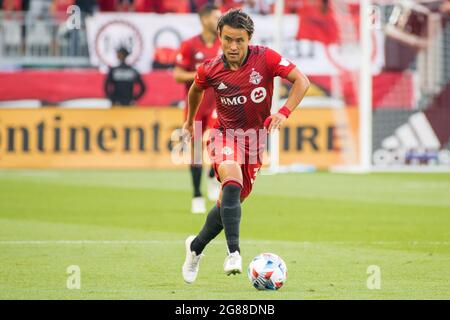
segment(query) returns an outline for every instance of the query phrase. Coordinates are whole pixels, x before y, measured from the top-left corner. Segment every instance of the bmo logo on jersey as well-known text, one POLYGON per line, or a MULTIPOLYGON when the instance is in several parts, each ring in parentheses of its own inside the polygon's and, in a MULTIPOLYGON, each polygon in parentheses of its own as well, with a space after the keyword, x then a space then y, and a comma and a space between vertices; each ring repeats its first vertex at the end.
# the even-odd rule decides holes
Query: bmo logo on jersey
MULTIPOLYGON (((247 101, 247 97, 245 96, 235 96, 233 97, 220 97, 221 103, 222 105, 227 106, 244 105, 247 101)), ((258 87, 254 89, 253 89, 250 95, 251 100, 255 103, 260 103, 265 99, 267 95, 267 90, 263 87, 258 87)))
POLYGON ((258 87, 254 89, 253 90, 250 96, 252 101, 255 103, 259 103, 263 101, 266 97, 267 93, 266 89, 263 87, 258 87))
POLYGON ((236 96, 232 97, 220 97, 222 105, 226 106, 235 105, 242 105, 246 103, 247 101, 247 97, 243 96, 236 96))

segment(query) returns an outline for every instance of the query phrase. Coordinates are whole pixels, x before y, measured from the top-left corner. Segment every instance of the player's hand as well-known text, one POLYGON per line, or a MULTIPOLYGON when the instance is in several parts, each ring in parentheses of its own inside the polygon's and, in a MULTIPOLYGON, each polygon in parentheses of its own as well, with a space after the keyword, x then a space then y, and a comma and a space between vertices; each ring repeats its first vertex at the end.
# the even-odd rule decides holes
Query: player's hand
POLYGON ((182 129, 182 138, 184 142, 188 143, 191 139, 193 137, 194 131, 193 124, 187 121, 183 124, 182 129))
POLYGON ((284 114, 276 113, 267 118, 264 124, 264 125, 267 129, 269 133, 270 132, 273 130, 277 130, 280 129, 280 128, 286 119, 286 116, 282 115, 284 114))

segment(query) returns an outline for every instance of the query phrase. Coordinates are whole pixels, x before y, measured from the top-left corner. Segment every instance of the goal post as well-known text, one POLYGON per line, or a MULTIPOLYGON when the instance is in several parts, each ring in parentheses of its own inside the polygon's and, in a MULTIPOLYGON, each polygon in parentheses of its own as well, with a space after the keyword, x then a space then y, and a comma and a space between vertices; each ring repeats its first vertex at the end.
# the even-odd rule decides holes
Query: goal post
POLYGON ((360 0, 360 47, 361 57, 359 75, 360 82, 359 93, 359 162, 360 160, 359 168, 361 172, 370 172, 371 168, 372 148, 372 78, 371 61, 372 43, 371 32, 372 24, 369 18, 372 6, 371 4, 371 0, 360 0))
POLYGON ((371 0, 360 0, 359 17, 359 41, 355 44, 355 48, 359 54, 359 63, 355 75, 358 80, 354 82, 357 89, 358 127, 358 159, 357 164, 349 165, 344 165, 332 166, 328 169, 333 172, 346 173, 367 173, 371 172, 372 166, 372 116, 373 109, 372 100, 372 91, 373 87, 372 78, 372 61, 373 45, 372 30, 377 25, 373 20, 373 13, 374 8, 371 0))
MULTIPOLYGON (((269 156, 270 158, 269 173, 275 174, 279 171, 280 167, 280 135, 278 131, 273 131, 269 136, 269 141, 270 151, 269 156)), ((282 41, 283 37, 282 28, 283 21, 282 21, 284 9, 284 0, 276 0, 275 5, 275 21, 273 39, 274 37, 274 50, 278 52, 282 52, 282 41)), ((272 114, 277 113, 280 107, 280 92, 281 80, 277 77, 274 81, 274 87, 271 111, 272 114)))

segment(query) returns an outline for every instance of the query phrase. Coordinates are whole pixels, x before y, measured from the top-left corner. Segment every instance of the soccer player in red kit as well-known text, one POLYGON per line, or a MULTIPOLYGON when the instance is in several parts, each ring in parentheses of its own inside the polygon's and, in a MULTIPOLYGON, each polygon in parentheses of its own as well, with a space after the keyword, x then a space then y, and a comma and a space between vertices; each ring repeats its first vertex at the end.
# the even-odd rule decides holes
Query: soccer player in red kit
POLYGON ((309 87, 309 80, 296 66, 268 47, 248 45, 254 30, 252 18, 240 10, 232 9, 221 17, 217 26, 221 43, 223 54, 205 62, 198 68, 196 78, 189 91, 189 116, 183 127, 188 137, 194 134, 194 119, 205 89, 214 88, 218 116, 218 120, 208 142, 208 148, 217 177, 222 187, 220 199, 208 214, 205 224, 197 236, 189 236, 186 240, 186 259, 182 268, 183 279, 189 284, 196 280, 203 248, 224 229, 229 255, 225 258, 224 271, 228 275, 242 272, 242 261, 239 244, 239 229, 241 214, 241 203, 250 194, 256 175, 262 164, 261 158, 252 154, 256 149, 257 153, 262 149, 260 142, 266 140, 268 131, 280 128, 292 112, 300 103, 309 87), (286 104, 276 114, 270 115, 273 86, 273 80, 277 75, 293 83, 286 104), (252 135, 257 137, 252 142, 252 135))
MULTIPOLYGON (((217 36, 217 23, 221 13, 218 7, 211 4, 205 4, 199 11, 200 20, 202 25, 202 33, 184 41, 181 45, 179 52, 176 59, 176 65, 174 69, 174 77, 176 81, 186 84, 186 96, 194 79, 198 66, 203 62, 216 56, 221 52, 220 41, 217 36)), ((201 156, 197 159, 194 159, 194 146, 202 146, 202 142, 196 144, 192 139, 191 144, 192 155, 190 169, 194 191, 191 207, 191 213, 206 213, 205 201, 200 190, 202 173, 203 169, 202 164, 201 152, 197 150, 195 154, 201 156)), ((204 98, 200 104, 195 120, 202 122, 202 135, 197 135, 198 139, 201 139, 206 129, 211 128, 216 120, 217 116, 215 109, 215 101, 213 88, 208 88, 205 92, 204 98)), ((216 201, 219 195, 220 190, 220 186, 216 181, 214 177, 214 170, 211 168, 207 182, 208 199, 216 201)), ((187 102, 186 98, 185 118, 187 118, 187 102)))

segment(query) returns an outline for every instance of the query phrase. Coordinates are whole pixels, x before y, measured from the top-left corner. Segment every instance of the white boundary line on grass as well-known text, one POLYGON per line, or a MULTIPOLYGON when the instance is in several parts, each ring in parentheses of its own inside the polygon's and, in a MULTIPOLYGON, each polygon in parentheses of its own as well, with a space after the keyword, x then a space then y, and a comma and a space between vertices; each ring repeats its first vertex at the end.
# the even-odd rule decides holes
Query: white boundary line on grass
MULTIPOLYGON (((170 240, 0 240, 0 245, 146 245, 169 244, 179 245, 185 242, 182 240, 175 240, 170 240)), ((322 244, 331 245, 397 245, 401 244, 414 245, 438 245, 445 246, 450 245, 450 241, 366 241, 293 241, 268 240, 242 240, 241 243, 250 245, 257 244, 273 244, 296 245, 318 245, 322 244)), ((221 244, 225 244, 224 240, 217 240, 212 243, 221 244)))
POLYGON ((63 245, 88 245, 92 244, 117 245, 127 245, 156 244, 178 244, 183 242, 179 240, 0 240, 0 245, 63 245))

